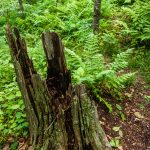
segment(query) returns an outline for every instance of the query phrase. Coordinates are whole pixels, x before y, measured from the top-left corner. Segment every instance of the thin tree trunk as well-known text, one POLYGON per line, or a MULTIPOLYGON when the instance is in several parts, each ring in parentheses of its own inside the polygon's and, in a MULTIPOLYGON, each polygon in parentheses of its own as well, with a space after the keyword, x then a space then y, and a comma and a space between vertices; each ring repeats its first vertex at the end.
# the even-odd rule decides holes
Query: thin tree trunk
POLYGON ((30 141, 30 145, 29 149, 34 150, 39 150, 43 147, 43 150, 112 150, 108 142, 105 134, 99 123, 97 112, 94 102, 90 98, 87 93, 86 87, 84 85, 72 86, 71 83, 71 76, 68 70, 66 65, 63 46, 61 41, 56 33, 52 32, 47 32, 42 34, 43 45, 46 56, 48 66, 47 73, 47 78, 43 81, 34 68, 33 63, 28 57, 26 44, 24 39, 21 38, 19 32, 17 28, 14 29, 15 37, 12 31, 10 25, 6 30, 6 34, 9 46, 11 50, 11 54, 15 69, 17 77, 18 84, 23 97, 26 110, 27 118, 29 123, 30 141))
POLYGON ((20 11, 22 11, 23 13, 24 9, 23 5, 22 0, 18 0, 19 7, 20 11))
POLYGON ((35 4, 39 1, 37 0, 27 0, 28 3, 32 5, 33 4, 35 4))
POLYGON ((94 5, 93 19, 93 31, 94 33, 98 33, 99 31, 99 24, 101 12, 101 0, 95 0, 94 5))
POLYGON ((22 0, 18 0, 19 8, 19 9, 21 13, 21 17, 24 18, 25 17, 23 4, 22 0))

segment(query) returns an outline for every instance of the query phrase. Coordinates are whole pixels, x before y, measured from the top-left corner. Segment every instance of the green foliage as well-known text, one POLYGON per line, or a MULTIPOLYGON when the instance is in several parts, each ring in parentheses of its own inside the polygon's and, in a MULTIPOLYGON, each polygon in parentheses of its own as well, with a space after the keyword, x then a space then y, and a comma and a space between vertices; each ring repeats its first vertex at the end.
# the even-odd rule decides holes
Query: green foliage
POLYGON ((113 0, 113 4, 114 3, 119 6, 128 5, 130 5, 134 3, 136 1, 134 0, 113 0))
POLYGON ((149 49, 150 33, 150 1, 144 1, 136 0, 133 5, 126 7, 117 8, 120 10, 118 10, 116 9, 118 13, 119 19, 124 23, 126 23, 127 27, 122 32, 122 33, 128 35, 126 36, 130 37, 130 41, 133 41, 130 43, 134 46, 137 45, 141 46, 146 45, 149 49), (125 15, 122 15, 123 14, 125 15))
POLYGON ((115 36, 115 34, 111 31, 112 32, 108 31, 105 33, 103 33, 101 37, 103 42, 103 45, 105 45, 103 50, 104 54, 108 55, 109 56, 113 56, 111 55, 115 54, 119 53, 119 44, 118 40, 115 36))
POLYGON ((0 83, 0 143, 9 137, 10 135, 15 137, 20 136, 27 136, 28 132, 28 125, 26 121, 26 115, 24 111, 24 107, 25 107, 22 100, 21 94, 19 90, 17 85, 13 66, 11 62, 10 55, 8 51, 8 48, 5 43, 4 38, 5 37, 0 38, 0 44, 2 45, 0 53, 0 80, 1 78, 0 83))
POLYGON ((118 148, 120 146, 120 142, 119 139, 115 138, 113 138, 110 142, 111 146, 114 148, 118 148))
POLYGON ((129 66, 137 70, 137 69, 142 73, 140 74, 144 75, 148 82, 150 81, 149 68, 149 62, 150 57, 149 53, 150 45, 150 31, 149 33, 150 25, 150 1, 148 0, 136 0, 138 1, 134 1, 133 5, 123 6, 121 7, 115 6, 115 9, 113 9, 113 14, 115 15, 115 19, 113 21, 113 26, 117 32, 119 31, 117 38, 119 41, 121 47, 126 45, 128 47, 135 47, 134 54, 133 53, 132 58, 130 61, 129 66), (121 25, 115 22, 117 21, 121 22, 122 25, 120 26, 121 25))
POLYGON ((102 3, 101 6, 101 13, 103 17, 110 17, 111 15, 112 5, 111 4, 111 0, 104 0, 100 3, 102 3))
POLYGON ((117 55, 115 58, 114 62, 105 65, 104 58, 100 53, 99 55, 99 46, 97 42, 98 38, 93 35, 89 35, 91 36, 87 37, 87 41, 85 44, 83 52, 82 57, 78 55, 74 52, 68 49, 65 50, 68 62, 68 66, 70 64, 72 65, 69 66, 71 70, 73 70, 72 74, 73 82, 76 83, 80 84, 82 83, 87 84, 96 98, 97 99, 105 105, 109 110, 109 112, 112 112, 112 107, 102 96, 103 94, 107 95, 111 95, 111 96, 120 100, 121 100, 121 90, 127 85, 131 84, 133 80, 134 74, 135 73, 123 73, 121 74, 122 69, 126 68, 128 65, 127 59, 128 60, 132 52, 132 50, 130 49, 117 55))
POLYGON ((18 142, 13 142, 10 146, 10 150, 16 150, 18 148, 19 144, 18 142))
POLYGON ((145 51, 145 49, 139 49, 138 51, 134 51, 134 55, 133 59, 129 61, 129 65, 130 67, 136 69, 134 70, 139 70, 144 77, 145 75, 145 79, 149 82, 147 83, 150 83, 150 70, 149 72, 150 68, 150 51, 145 51))
POLYGON ((147 45, 147 42, 150 42, 150 1, 144 2, 140 1, 136 1, 138 2, 135 2, 132 8, 133 8, 134 14, 132 16, 133 21, 132 26, 133 30, 135 30, 135 37, 138 41, 139 38, 140 40, 146 42, 147 45))
MULTIPOLYGON (((92 30, 93 2, 92 0, 82 0, 82 4, 79 0, 66 0, 56 1, 42 0, 37 2, 33 1, 25 0, 23 2, 25 18, 21 18, 18 6, 18 2, 13 0, 4 0, 0 2, 1 11, 0 9, 0 79, 0 142, 9 136, 27 136, 27 126, 26 117, 24 113, 24 105, 17 85, 14 71, 4 34, 4 29, 8 21, 12 25, 18 27, 26 40, 30 57, 33 60, 35 67, 44 79, 46 75, 47 66, 40 38, 41 34, 44 30, 56 31, 62 37, 65 48, 65 53, 68 66, 72 73, 72 80, 74 84, 87 84, 93 97, 102 103, 107 107, 109 112, 113 112, 113 108, 117 110, 123 120, 125 120, 123 109, 120 104, 122 99, 122 90, 132 83, 135 75, 135 73, 131 73, 128 67, 141 70, 150 82, 149 65, 150 60, 149 51, 145 51, 149 48, 150 38, 150 4, 149 0, 142 1, 126 0, 103 0, 102 2, 100 26, 100 31, 99 35, 93 35, 92 30), (111 99, 116 99, 115 107, 111 99), (134 46, 135 50, 132 49, 134 46)), ((118 139, 112 139, 112 146, 117 147, 119 144, 118 139)))
POLYGON ((0 93, 0 105, 1 103, 0 112, 0 129, 1 133, 0 137, 6 137, 9 135, 17 136, 21 134, 20 133, 24 134, 20 136, 26 136, 27 134, 27 127, 28 125, 26 121, 26 115, 24 112, 24 105, 22 100, 21 95, 17 86, 16 83, 11 83, 7 85, 6 84, 4 88, 6 89, 1 92, 0 93))

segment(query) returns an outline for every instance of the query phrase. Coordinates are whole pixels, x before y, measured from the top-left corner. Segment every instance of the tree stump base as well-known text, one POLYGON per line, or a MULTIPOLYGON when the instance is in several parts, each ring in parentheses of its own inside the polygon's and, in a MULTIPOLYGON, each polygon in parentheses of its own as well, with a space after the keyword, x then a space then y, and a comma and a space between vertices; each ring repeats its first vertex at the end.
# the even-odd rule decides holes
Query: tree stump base
POLYGON ((26 44, 24 39, 22 39, 17 28, 15 28, 13 33, 9 25, 6 30, 6 34, 11 53, 12 58, 15 70, 17 77, 18 84, 24 101, 27 116, 27 120, 29 124, 30 142, 30 148, 28 149, 35 150, 99 150, 112 150, 108 142, 105 134, 103 130, 100 125, 94 101, 91 100, 87 93, 86 87, 83 85, 78 85, 73 87, 71 84, 71 77, 70 73, 67 69, 66 61, 65 60, 63 44, 57 34, 53 32, 47 32, 42 34, 43 45, 46 56, 48 66, 47 73, 47 78, 43 81, 34 68, 32 60, 30 60, 27 53, 27 49, 26 44))

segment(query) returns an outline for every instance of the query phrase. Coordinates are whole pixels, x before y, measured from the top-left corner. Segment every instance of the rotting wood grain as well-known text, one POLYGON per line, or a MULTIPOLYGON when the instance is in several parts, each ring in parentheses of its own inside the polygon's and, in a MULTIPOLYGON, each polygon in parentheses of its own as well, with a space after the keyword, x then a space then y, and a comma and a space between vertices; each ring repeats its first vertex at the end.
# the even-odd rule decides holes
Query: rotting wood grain
POLYGON ((48 65, 47 73, 47 77, 44 81, 34 68, 32 60, 29 59, 27 52, 27 48, 24 39, 22 39, 17 28, 15 28, 13 33, 10 26, 8 26, 6 30, 6 34, 7 40, 9 45, 18 83, 24 102, 26 110, 27 118, 29 123, 30 141, 30 145, 28 149, 36 150, 40 150, 42 148, 45 150, 112 150, 108 142, 105 134, 103 130, 100 125, 94 101, 91 100, 87 93, 88 93, 86 88, 84 85, 72 86, 71 83, 71 77, 70 73, 67 69, 64 53, 64 48, 62 43, 59 37, 56 33, 52 32, 46 32, 42 34, 43 47, 45 52, 48 65))

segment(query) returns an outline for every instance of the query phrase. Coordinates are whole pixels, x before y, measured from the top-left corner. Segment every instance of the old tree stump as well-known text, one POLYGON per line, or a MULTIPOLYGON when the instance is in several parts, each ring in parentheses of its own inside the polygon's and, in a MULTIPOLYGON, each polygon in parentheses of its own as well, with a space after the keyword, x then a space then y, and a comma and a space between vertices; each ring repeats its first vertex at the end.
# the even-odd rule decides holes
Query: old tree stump
POLYGON ((53 32, 46 32, 42 34, 42 40, 47 62, 48 66, 47 71, 47 77, 44 81, 34 68, 32 60, 28 57, 26 44, 24 39, 22 39, 17 28, 14 28, 13 33, 10 26, 8 26, 6 30, 7 41, 9 45, 18 83, 24 102, 26 110, 27 118, 29 125, 30 141, 30 145, 28 149, 35 150, 41 150, 39 149, 48 150, 110 150, 111 148, 108 142, 105 134, 100 125, 95 105, 88 95, 86 87, 83 85, 71 86, 71 76, 68 70, 66 65, 63 46, 61 41, 57 34, 53 32))

